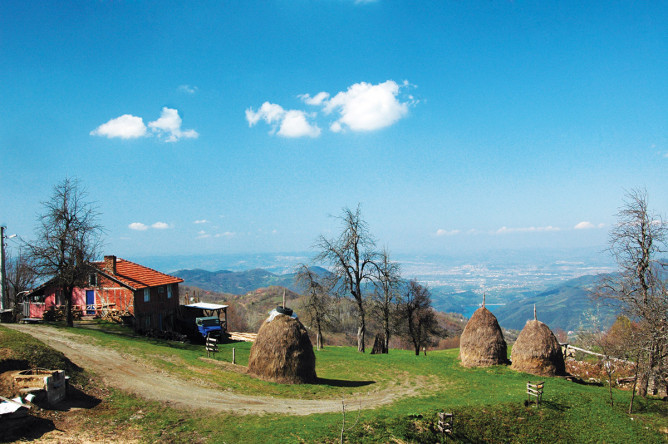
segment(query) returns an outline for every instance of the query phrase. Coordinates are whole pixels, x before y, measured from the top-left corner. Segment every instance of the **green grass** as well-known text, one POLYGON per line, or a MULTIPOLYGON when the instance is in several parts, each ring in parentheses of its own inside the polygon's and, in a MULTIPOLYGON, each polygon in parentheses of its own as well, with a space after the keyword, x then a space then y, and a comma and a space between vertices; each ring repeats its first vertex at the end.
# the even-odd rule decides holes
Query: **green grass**
POLYGON ((0 326, 0 373, 7 371, 29 368, 60 369, 64 369, 69 376, 72 383, 84 386, 90 378, 86 371, 73 363, 61 353, 50 348, 40 341, 30 336, 0 326))
MULTIPOLYGON (((419 358, 409 351, 391 350, 389 355, 358 354, 354 347, 328 347, 316 353, 318 376, 326 380, 321 384, 289 386, 263 382, 242 374, 226 371, 213 363, 202 360, 202 346, 169 343, 145 338, 134 338, 125 334, 81 329, 70 329, 100 343, 149 360, 165 369, 185 377, 206 373, 223 389, 231 389, 250 394, 292 398, 345 398, 348 404, 347 424, 352 425, 357 415, 357 399, 361 399, 363 407, 359 424, 345 433, 346 442, 440 442, 435 430, 436 414, 441 411, 454 412, 455 420, 453 442, 605 442, 609 443, 648 442, 668 442, 661 428, 668 426, 668 406, 661 400, 636 398, 636 414, 626 415, 630 393, 614 389, 615 407, 609 407, 607 387, 580 385, 557 378, 546 378, 544 401, 540 408, 524 406, 526 381, 538 378, 503 367, 483 369, 465 369, 457 361, 458 350, 435 351, 419 358), (364 409, 364 396, 369 391, 385 389, 397 381, 416 388, 418 394, 375 409, 364 409), (354 381, 370 383, 355 387, 354 381)), ((245 443, 302 442, 338 442, 342 413, 319 414, 307 416, 223 414, 209 410, 187 411, 144 400, 113 389, 110 398, 94 417, 95 426, 110 429, 122 425, 137 431, 144 441, 245 443)), ((223 344, 216 359, 230 360, 232 346, 237 349, 237 362, 246 365, 250 344, 223 344)))

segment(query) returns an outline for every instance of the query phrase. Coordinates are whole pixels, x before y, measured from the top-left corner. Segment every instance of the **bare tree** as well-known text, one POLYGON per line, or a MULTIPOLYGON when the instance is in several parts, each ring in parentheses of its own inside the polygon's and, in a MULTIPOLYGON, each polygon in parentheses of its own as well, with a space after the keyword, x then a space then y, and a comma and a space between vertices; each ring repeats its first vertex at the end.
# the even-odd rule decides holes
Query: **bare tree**
POLYGON ((9 286, 9 294, 10 306, 13 305, 15 318, 20 312, 19 299, 19 295, 33 288, 37 279, 37 275, 29 257, 20 246, 15 254, 9 253, 7 256, 6 275, 9 286))
POLYGON ((318 351, 323 347, 323 338, 322 331, 330 326, 334 320, 334 313, 330 293, 335 283, 332 277, 320 276, 307 266, 301 263, 298 267, 295 279, 296 283, 304 292, 306 299, 303 305, 304 311, 304 316, 308 321, 316 330, 316 347, 318 351))
POLYGON ((27 244, 29 255, 39 275, 50 278, 54 284, 60 288, 65 299, 68 326, 73 326, 72 305, 73 290, 77 286, 85 284, 89 271, 88 263, 94 259, 101 242, 102 227, 98 222, 99 213, 94 205, 86 200, 87 194, 80 186, 77 180, 67 178, 54 186, 51 198, 43 203, 44 211, 38 218, 38 225, 34 242, 27 244))
POLYGON ((633 190, 627 194, 623 205, 617 215, 618 221, 610 233, 610 251, 614 256, 619 268, 618 273, 604 277, 594 292, 595 296, 618 301, 629 318, 638 322, 639 330, 633 343, 636 348, 640 377, 638 390, 641 396, 647 396, 649 384, 662 370, 665 365, 668 334, 668 300, 663 269, 666 265, 659 262, 657 256, 665 251, 668 227, 661 217, 648 210, 646 191, 642 190, 633 190))
POLYGON ((442 334, 433 310, 431 306, 430 292, 427 288, 421 285, 415 280, 411 280, 408 285, 404 298, 401 304, 401 316, 405 321, 405 334, 410 339, 413 344, 416 355, 419 355, 420 349, 430 343, 432 336, 442 334))
POLYGON ((321 235, 315 245, 320 251, 314 261, 329 264, 332 268, 332 272, 338 279, 338 291, 351 298, 356 304, 358 320, 358 329, 357 336, 359 352, 365 352, 365 335, 366 331, 365 308, 366 296, 363 290, 363 285, 367 282, 373 282, 375 268, 374 264, 377 254, 375 250, 375 242, 368 230, 367 224, 362 218, 359 204, 355 211, 345 208, 340 219, 343 225, 343 230, 337 239, 328 239, 321 235))
POLYGON ((373 296, 374 300, 372 311, 374 317, 380 321, 384 334, 383 353, 388 353, 390 337, 395 328, 397 309, 397 303, 400 296, 400 287, 401 283, 400 268, 399 264, 391 261, 389 252, 386 247, 381 253, 376 265, 375 291, 373 296))

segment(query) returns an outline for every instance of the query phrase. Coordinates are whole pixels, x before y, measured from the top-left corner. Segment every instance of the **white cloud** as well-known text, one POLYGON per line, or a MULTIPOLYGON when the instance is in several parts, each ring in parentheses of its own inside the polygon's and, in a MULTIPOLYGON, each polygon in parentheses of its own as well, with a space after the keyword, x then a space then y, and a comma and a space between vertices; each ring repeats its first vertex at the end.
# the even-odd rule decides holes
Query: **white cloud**
POLYGON ((128 226, 131 230, 142 231, 146 231, 148 228, 148 226, 142 223, 138 222, 134 222, 128 225, 128 226))
POLYGON ((495 234, 503 234, 521 232, 551 232, 562 231, 559 227, 548 226, 542 227, 531 227, 509 228, 504 226, 497 230, 495 234))
POLYGON ((147 128, 144 123, 142 118, 128 114, 126 114, 119 117, 112 119, 93 130, 88 134, 95 136, 103 136, 109 138, 114 138, 129 139, 142 137, 147 135, 147 128))
POLYGON ((281 123, 278 133, 279 135, 292 138, 305 136, 312 137, 318 137, 322 131, 316 126, 311 126, 306 119, 306 115, 303 111, 291 110, 286 112, 281 123))
POLYGON ((155 229, 167 229, 171 227, 166 223, 162 222, 161 222, 157 222, 151 225, 151 227, 155 229))
POLYGON ((591 229, 595 228, 595 225, 588 221, 582 221, 575 225, 574 228, 576 230, 591 229))
POLYGON ((278 125, 278 135, 285 137, 292 138, 302 137, 306 136, 311 137, 316 137, 320 135, 321 131, 316 125, 311 125, 307 119, 307 115, 304 111, 296 110, 285 110, 280 105, 264 102, 257 112, 250 108, 246 110, 246 117, 250 128, 263 119, 267 124, 274 125, 271 133, 275 133, 278 125))
MULTIPOLYGON (((105 136, 109 138, 118 138, 127 139, 143 137, 149 135, 147 128, 141 117, 126 114, 117 118, 111 120, 90 132, 90 135, 97 136, 105 136)), ((160 118, 148 124, 154 134, 168 142, 175 142, 182 138, 196 138, 200 135, 194 130, 181 130, 182 120, 177 111, 179 110, 163 107, 160 118)))
POLYGON ((457 229, 452 230, 438 229, 436 232, 436 236, 449 236, 456 235, 460 233, 460 230, 455 230, 457 229))
POLYGON ((203 230, 202 230, 200 231, 199 231, 197 236, 196 239, 202 239, 211 237, 211 235, 207 233, 203 230))
POLYGON ((235 233, 233 232, 231 232, 227 231, 229 232, 219 233, 215 235, 216 238, 225 237, 231 237, 235 235, 235 233))
POLYGON ((165 142, 175 142, 182 138, 196 138, 200 135, 194 130, 181 130, 182 120, 178 113, 178 110, 165 107, 163 106, 161 116, 157 120, 149 123, 148 125, 159 137, 166 136, 165 142))
POLYGON ((205 219, 200 219, 202 220, 196 220, 192 223, 197 224, 204 224, 209 222, 209 221, 205 219))
POLYGON ((364 82, 357 83, 349 87, 347 91, 338 93, 332 98, 324 103, 324 112, 328 114, 334 111, 338 111, 341 117, 330 125, 330 129, 334 132, 339 132, 347 127, 353 131, 370 131, 380 129, 391 125, 407 115, 409 103, 398 100, 400 87, 396 82, 390 80, 376 85, 364 82))
POLYGON ((181 92, 189 94, 194 94, 198 91, 198 87, 185 84, 179 86, 178 89, 181 92))
POLYGON ((330 94, 326 92, 321 92, 312 97, 308 94, 303 94, 298 96, 307 104, 310 105, 318 106, 322 105, 324 101, 330 97, 330 94))

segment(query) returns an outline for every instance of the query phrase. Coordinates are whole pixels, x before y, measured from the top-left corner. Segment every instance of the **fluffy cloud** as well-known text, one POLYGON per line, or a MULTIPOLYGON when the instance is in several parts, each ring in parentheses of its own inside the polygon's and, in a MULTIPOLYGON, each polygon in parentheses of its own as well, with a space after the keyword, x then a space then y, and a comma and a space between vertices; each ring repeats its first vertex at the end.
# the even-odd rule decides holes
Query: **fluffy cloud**
POLYGON ((162 222, 161 222, 157 222, 151 225, 151 227, 155 229, 167 229, 171 227, 166 223, 162 222))
MULTIPOLYGON (((117 118, 111 120, 90 132, 90 135, 97 136, 104 136, 110 138, 117 138, 128 139, 137 138, 149 135, 147 128, 141 117, 126 114, 117 118)), ((179 110, 163 107, 161 115, 158 119, 148 124, 154 134, 168 142, 175 142, 182 138, 196 138, 200 135, 194 130, 181 130, 182 120, 177 111, 179 110)))
POLYGON ((557 227, 550 226, 540 227, 532 227, 510 228, 503 226, 495 232, 498 234, 503 234, 521 232, 552 232, 561 231, 561 229, 557 227))
POLYGON ((134 222, 128 225, 128 226, 131 230, 142 231, 146 231, 148 228, 148 226, 142 223, 138 222, 134 222))
POLYGON ((312 97, 308 94, 303 94, 299 96, 306 104, 317 106, 321 105, 330 97, 329 93, 325 92, 321 92, 312 97))
MULTIPOLYGON (((401 85, 391 80, 382 83, 374 84, 362 82, 351 85, 346 91, 342 91, 331 97, 329 93, 322 91, 313 96, 309 94, 302 94, 298 96, 302 101, 308 105, 321 107, 322 114, 328 116, 333 115, 334 121, 330 120, 329 127, 332 132, 341 132, 345 130, 358 131, 371 131, 381 129, 391 125, 407 115, 410 106, 417 103, 411 95, 403 96, 400 92, 411 85, 406 81, 401 85)), ((318 125, 309 121, 316 118, 316 113, 310 114, 300 110, 285 110, 282 106, 265 101, 257 112, 250 108, 246 110, 246 118, 250 128, 262 120, 273 127, 271 133, 286 137, 300 137, 304 136, 317 137, 322 133, 318 125)))
POLYGON ((400 88, 396 82, 389 80, 385 82, 375 85, 363 82, 350 86, 346 92, 340 92, 331 99, 325 102, 324 112, 328 114, 334 111, 338 111, 341 117, 330 125, 330 129, 336 133, 347 127, 354 131, 370 131, 380 129, 394 124, 408 113, 408 103, 399 101, 398 96, 400 88))
POLYGON ((209 222, 209 221, 205 219, 200 219, 202 220, 196 220, 192 223, 197 224, 204 224, 209 222))
POLYGON ((452 230, 438 229, 436 232, 436 236, 449 236, 456 235, 460 233, 460 230, 452 230))
POLYGON ((574 226, 574 229, 577 230, 587 229, 591 229, 595 228, 595 225, 588 221, 582 221, 574 226))
POLYGON ((246 110, 246 117, 250 128, 263 119, 267 124, 273 125, 272 134, 277 130, 278 135, 285 137, 292 138, 302 137, 306 136, 311 137, 316 137, 320 135, 321 131, 316 125, 311 125, 307 119, 307 115, 304 111, 296 110, 285 110, 280 105, 264 102, 257 112, 250 108, 246 110))
POLYGON ((149 123, 148 126, 160 137, 166 137, 165 142, 175 142, 182 138, 196 138, 200 135, 194 130, 181 130, 182 120, 178 113, 178 110, 165 107, 163 107, 160 118, 155 121, 149 123))
POLYGON ((99 126, 94 130, 89 133, 90 135, 107 137, 108 138, 114 138, 129 139, 142 137, 147 135, 147 128, 144 123, 142 118, 128 114, 126 114, 119 117, 112 119, 105 123, 99 126))

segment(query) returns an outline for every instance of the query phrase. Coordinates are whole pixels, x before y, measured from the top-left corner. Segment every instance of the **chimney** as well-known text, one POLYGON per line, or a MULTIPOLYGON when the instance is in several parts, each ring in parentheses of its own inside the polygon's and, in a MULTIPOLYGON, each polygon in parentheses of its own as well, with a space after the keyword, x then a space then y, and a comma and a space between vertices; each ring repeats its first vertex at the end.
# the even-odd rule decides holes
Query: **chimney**
POLYGON ((104 269, 109 273, 113 275, 117 274, 116 273, 116 256, 111 255, 109 256, 104 256, 104 269))

